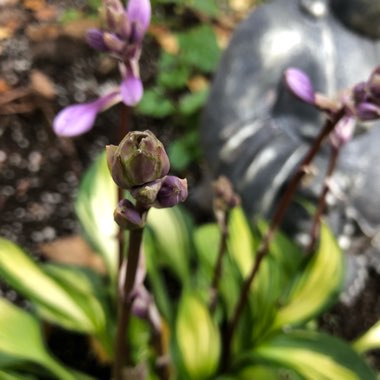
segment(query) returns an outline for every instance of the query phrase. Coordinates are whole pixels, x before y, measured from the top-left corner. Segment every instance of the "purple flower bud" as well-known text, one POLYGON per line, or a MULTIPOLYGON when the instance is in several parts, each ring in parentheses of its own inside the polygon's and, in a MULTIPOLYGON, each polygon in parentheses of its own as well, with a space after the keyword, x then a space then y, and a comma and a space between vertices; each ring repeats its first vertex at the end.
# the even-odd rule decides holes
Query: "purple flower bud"
POLYGON ((187 179, 181 179, 175 176, 166 176, 163 181, 161 187, 160 191, 158 192, 156 201, 154 206, 158 208, 167 208, 172 207, 180 203, 185 201, 188 195, 187 179))
POLYGON ((354 117, 348 116, 343 116, 336 125, 331 135, 331 138, 332 144, 339 148, 340 147, 344 144, 351 140, 353 135, 356 123, 356 121, 354 117))
POLYGON ((380 67, 378 67, 372 74, 369 81, 368 82, 367 87, 368 85, 368 90, 373 99, 376 103, 380 103, 380 67))
POLYGON ((364 102, 359 104, 356 108, 356 114, 359 119, 363 121, 369 121, 377 119, 379 119, 380 113, 380 107, 374 104, 366 102, 364 102))
POLYGON ((365 82, 361 82, 354 86, 352 94, 354 101, 357 104, 366 101, 367 97, 367 83, 365 82))
POLYGON ((86 34, 86 40, 89 45, 93 48, 99 51, 109 51, 109 49, 106 45, 104 41, 104 34, 101 30, 97 29, 93 28, 95 29, 89 29, 86 34))
POLYGON ((119 0, 105 0, 104 2, 105 4, 106 16, 108 28, 113 31, 118 32, 119 25, 123 18, 124 10, 123 3, 119 0))
POLYGON ((298 69, 294 68, 290 68, 285 71, 284 77, 285 79, 285 83, 289 89, 296 97, 305 102, 310 104, 314 104, 315 100, 315 94, 313 86, 309 77, 302 71, 298 69))
POLYGON ((143 39, 142 38, 149 26, 150 21, 151 17, 151 5, 149 0, 129 0, 127 8, 127 12, 128 18, 131 23, 137 23, 137 29, 140 34, 139 39, 143 39))
POLYGON ((149 322, 156 332, 160 332, 161 323, 161 319, 159 313, 155 304, 152 296, 147 290, 144 286, 141 286, 135 290, 133 295, 132 312, 133 314, 141 319, 145 320, 149 322))
POLYGON ((129 201, 129 200, 125 199, 120 201, 116 208, 114 212, 114 219, 117 224, 122 228, 127 230, 131 230, 140 229, 144 227, 145 222, 142 216, 136 209, 134 205, 129 201))
POLYGON ((155 201, 158 193, 161 188, 162 183, 162 179, 158 179, 158 180, 144 184, 144 185, 137 187, 131 189, 130 192, 132 196, 135 200, 141 204, 146 207, 150 207, 155 201))
POLYGON ((53 129, 56 134, 60 136, 73 137, 84 133, 88 131, 93 127, 97 114, 119 101, 120 92, 112 92, 94 101, 86 103, 73 105, 66 107, 57 114, 53 122, 53 129))
POLYGON ((125 42, 120 39, 115 35, 112 33, 105 32, 103 36, 104 43, 107 48, 111 51, 115 53, 120 53, 124 48, 126 44, 125 42))
POLYGON ((140 78, 136 77, 131 73, 129 71, 122 81, 120 89, 122 98, 124 103, 129 106, 133 106, 137 104, 141 99, 143 95, 143 86, 140 78))
POLYGON ((240 204, 240 197, 235 193, 232 185, 228 178, 224 176, 220 176, 217 180, 213 182, 213 188, 215 196, 214 199, 214 209, 226 211, 232 209, 240 204))
POLYGON ((131 189, 137 186, 141 186, 149 182, 152 182, 163 177, 168 173, 170 166, 169 160, 163 145, 152 132, 148 131, 141 132, 139 131, 134 131, 127 134, 118 146, 114 146, 110 145, 106 147, 108 166, 114 181, 120 187, 124 189, 131 189))

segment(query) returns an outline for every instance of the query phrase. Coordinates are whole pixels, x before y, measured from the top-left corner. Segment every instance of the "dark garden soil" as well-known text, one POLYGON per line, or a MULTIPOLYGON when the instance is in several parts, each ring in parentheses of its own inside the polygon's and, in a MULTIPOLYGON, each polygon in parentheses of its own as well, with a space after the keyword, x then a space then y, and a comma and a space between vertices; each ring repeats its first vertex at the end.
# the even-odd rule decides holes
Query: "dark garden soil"
MULTIPOLYGON (((2 0, 0 4, 0 235, 21 245, 38 260, 46 260, 41 249, 42 244, 79 233, 79 226, 74 214, 73 202, 81 174, 108 143, 115 142, 120 109, 114 108, 99 117, 93 130, 84 136, 73 139, 60 139, 53 134, 51 128, 52 119, 58 110, 69 103, 84 101, 96 97, 99 86, 110 86, 117 81, 117 68, 109 58, 100 57, 87 47, 82 38, 84 30, 96 21, 74 22, 61 27, 55 22, 64 5, 84 8, 86 1, 46 2, 42 0, 2 0)), ((380 276, 371 271, 365 290, 350 306, 339 304, 321 319, 322 328, 351 340, 380 318, 380 276)), ((97 364, 83 337, 54 329, 50 334, 49 343, 54 353, 71 366, 92 374, 99 379, 109 379, 109 370, 97 364), (83 357, 84 351, 89 353, 83 357)), ((135 117, 130 121, 134 128, 141 129, 150 128, 159 133, 165 143, 172 137, 173 129, 169 126, 161 127, 165 120, 159 122, 135 117)), ((150 39, 151 47, 142 59, 144 78, 147 82, 155 73, 154 59, 156 48, 150 39)), ((1 284, 0 293, 12 301, 27 307, 27 303, 12 290, 1 284)), ((379 356, 371 355, 371 359, 380 370, 379 356)), ((198 168, 191 178, 200 177, 198 168)))

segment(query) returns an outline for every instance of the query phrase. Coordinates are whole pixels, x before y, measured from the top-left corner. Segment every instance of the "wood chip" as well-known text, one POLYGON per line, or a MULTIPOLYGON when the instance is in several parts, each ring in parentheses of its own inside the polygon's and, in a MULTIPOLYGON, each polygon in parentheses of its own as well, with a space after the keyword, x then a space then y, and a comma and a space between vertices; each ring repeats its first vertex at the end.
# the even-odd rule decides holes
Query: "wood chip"
POLYGON ((35 69, 31 71, 30 76, 30 85, 33 91, 45 98, 49 99, 53 99, 56 95, 56 90, 54 84, 50 78, 47 75, 40 71, 35 69))
POLYGON ((44 256, 53 261, 58 263, 81 266, 90 268, 100 273, 105 273, 105 267, 102 258, 93 251, 82 237, 78 235, 62 238, 50 243, 41 244, 40 248, 44 256))
POLYGON ((177 54, 179 50, 179 45, 177 37, 166 28, 162 26, 156 25, 151 25, 149 29, 149 33, 155 38, 164 51, 165 51, 171 54, 177 54))

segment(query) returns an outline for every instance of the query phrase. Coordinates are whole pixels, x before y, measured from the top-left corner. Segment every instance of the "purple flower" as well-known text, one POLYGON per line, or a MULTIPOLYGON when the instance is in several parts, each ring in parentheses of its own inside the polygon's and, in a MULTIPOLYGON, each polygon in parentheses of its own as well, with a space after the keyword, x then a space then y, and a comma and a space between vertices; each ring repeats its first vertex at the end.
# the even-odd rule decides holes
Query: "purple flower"
POLYGON ((160 189, 157 195, 156 201, 153 207, 160 208, 167 208, 172 207, 186 200, 188 195, 188 188, 186 179, 181 179, 175 176, 166 176, 163 181, 160 189))
POLYGON ((76 136, 85 133, 91 129, 98 113, 110 107, 116 103, 120 102, 120 93, 116 91, 110 93, 91 102, 69 106, 60 111, 56 116, 53 122, 53 130, 57 135, 69 137, 76 136))
POLYGON ((285 71, 284 78, 285 76, 285 82, 290 91, 298 98, 303 101, 310 104, 315 104, 315 94, 313 86, 310 79, 307 74, 300 70, 295 68, 290 68, 285 71))
POLYGON ((120 0, 104 0, 106 12, 108 30, 90 29, 87 33, 86 39, 90 46, 102 52, 107 52, 119 60, 119 66, 122 79, 119 87, 111 93, 89 103, 74 105, 68 107, 59 112, 53 123, 53 128, 56 134, 63 136, 75 136, 86 132, 91 129, 98 113, 121 101, 129 106, 134 106, 140 101, 143 95, 143 87, 139 71, 139 63, 142 47, 142 40, 149 26, 151 15, 151 6, 149 0, 129 0, 128 5, 125 9, 120 0))

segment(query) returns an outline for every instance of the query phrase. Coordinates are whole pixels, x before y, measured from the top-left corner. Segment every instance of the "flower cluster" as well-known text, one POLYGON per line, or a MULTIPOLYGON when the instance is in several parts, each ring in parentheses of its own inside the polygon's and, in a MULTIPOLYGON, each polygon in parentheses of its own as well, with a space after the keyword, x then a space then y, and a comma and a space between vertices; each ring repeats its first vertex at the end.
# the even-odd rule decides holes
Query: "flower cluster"
POLYGON ((121 189, 128 190, 131 195, 136 201, 136 205, 130 201, 125 199, 120 201, 114 213, 114 219, 122 228, 131 230, 143 227, 145 222, 144 217, 146 210, 151 207, 162 208, 172 207, 184 201, 188 195, 186 179, 181 179, 175 176, 168 175, 170 165, 168 157, 162 144, 151 131, 134 131, 127 134, 118 146, 110 145, 106 146, 108 168, 114 181, 121 189))
POLYGON ((89 30, 86 37, 88 43, 97 50, 108 53, 119 60, 119 68, 122 78, 120 86, 109 93, 91 102, 69 106, 58 113, 53 123, 54 132, 61 136, 76 136, 86 132, 92 128, 97 114, 122 101, 125 105, 134 106, 139 102, 143 94, 143 86, 140 78, 139 67, 139 60, 142 48, 142 41, 150 23, 151 13, 150 0, 129 0, 128 5, 125 9, 120 0, 104 0, 107 30, 93 29, 89 30))
POLYGON ((359 83, 351 89, 344 92, 339 99, 331 99, 322 94, 315 92, 311 81, 307 74, 300 70, 295 68, 290 68, 285 71, 285 83, 292 93, 298 98, 304 102, 312 105, 325 112, 330 116, 340 113, 342 114, 335 126, 331 137, 333 145, 340 146, 347 142, 352 138, 357 120, 365 122, 375 120, 380 118, 380 67, 377 67, 371 74, 367 81, 359 83))

